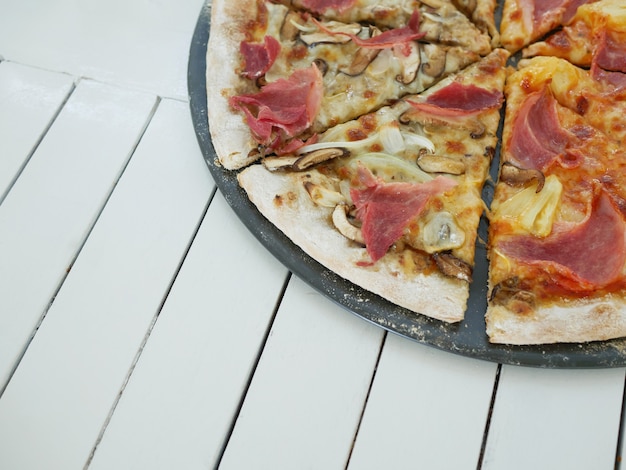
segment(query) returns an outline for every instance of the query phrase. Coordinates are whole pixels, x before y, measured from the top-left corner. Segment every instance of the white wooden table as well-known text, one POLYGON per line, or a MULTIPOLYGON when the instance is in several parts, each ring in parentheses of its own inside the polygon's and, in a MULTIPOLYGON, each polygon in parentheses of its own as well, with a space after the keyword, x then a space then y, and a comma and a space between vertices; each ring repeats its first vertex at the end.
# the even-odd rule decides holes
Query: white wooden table
POLYGON ((0 469, 368 469, 611 469, 620 460, 625 369, 550 370, 500 365, 445 353, 386 332, 348 313, 303 283, 271 256, 241 224, 216 188, 200 152, 190 117, 186 79, 189 44, 204 0, 0 0, 0 453, 0 469))

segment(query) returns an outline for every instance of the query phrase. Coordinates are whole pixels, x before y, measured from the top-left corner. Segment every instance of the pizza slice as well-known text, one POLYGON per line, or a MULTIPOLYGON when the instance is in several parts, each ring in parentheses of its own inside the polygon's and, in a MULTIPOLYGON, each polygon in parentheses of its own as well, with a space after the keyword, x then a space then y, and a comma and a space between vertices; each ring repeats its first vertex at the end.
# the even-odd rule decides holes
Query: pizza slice
MULTIPOLYGON (((419 12, 421 20, 420 31, 424 32, 424 37, 426 41, 463 47, 481 55, 487 55, 491 50, 489 32, 493 32, 493 29, 482 31, 463 14, 451 0, 313 0, 272 0, 287 6, 308 11, 323 18, 348 23, 366 23, 373 24, 381 28, 398 28, 407 24, 415 11, 419 12)), ((495 0, 479 0, 483 3, 489 2, 494 4, 494 9, 489 10, 484 8, 480 10, 482 23, 493 23, 495 29, 494 15, 495 5, 495 0)), ((471 8, 475 5, 467 5, 471 8)))
POLYGON ((238 173, 238 180, 260 212, 314 259, 330 270, 364 288, 410 310, 448 322, 458 322, 464 317, 471 279, 478 222, 485 208, 481 192, 495 150, 505 74, 504 66, 509 54, 503 49, 497 49, 485 58, 417 95, 410 95, 392 105, 331 128, 289 155, 264 157, 261 164, 252 165, 238 173))
POLYGON ((602 115, 592 119, 593 112, 570 107, 569 98, 583 95, 603 85, 594 81, 589 71, 579 69, 560 59, 536 58, 526 62, 508 78, 505 90, 507 105, 503 132, 500 175, 491 207, 489 235, 489 304, 486 316, 488 336, 493 343, 530 344, 565 342, 585 342, 626 336, 626 177, 623 170, 626 152, 621 141, 598 125, 602 115), (545 72, 550 68, 557 71, 557 76, 545 72))
POLYGON ((527 69, 533 72, 524 75, 527 81, 526 85, 531 89, 545 85, 549 87, 551 93, 558 102, 584 118, 587 123, 602 132, 615 141, 624 141, 626 137, 626 127, 623 122, 626 114, 626 74, 619 72, 611 72, 603 70, 598 67, 592 67, 588 70, 575 66, 568 61, 554 57, 539 56, 532 59, 525 59, 519 62, 520 69, 533 65, 527 69))
POLYGON ((518 50, 542 37, 556 28, 569 22, 580 6, 596 0, 504 0, 503 12, 500 27, 500 39, 502 46, 513 52, 518 50))
POLYGON ((454 0, 454 4, 482 31, 491 37, 491 44, 493 48, 500 46, 500 33, 495 20, 495 11, 498 4, 498 0, 454 0))
POLYGON ((543 41, 532 44, 523 50, 524 57, 540 56, 550 56, 563 58, 576 65, 596 68, 600 71, 626 73, 626 3, 621 0, 603 0, 581 6, 570 22, 559 31, 549 36, 543 41))
POLYGON ((267 154, 288 155, 326 129, 377 109, 405 95, 423 91, 451 73, 457 72, 480 58, 479 54, 458 46, 426 42, 420 14, 417 10, 412 13, 406 25, 395 29, 382 30, 374 26, 317 19, 308 13, 291 10, 283 5, 266 1, 248 0, 236 3, 222 0, 213 2, 212 27, 207 56, 207 90, 212 139, 221 163, 227 169, 241 168, 267 154))

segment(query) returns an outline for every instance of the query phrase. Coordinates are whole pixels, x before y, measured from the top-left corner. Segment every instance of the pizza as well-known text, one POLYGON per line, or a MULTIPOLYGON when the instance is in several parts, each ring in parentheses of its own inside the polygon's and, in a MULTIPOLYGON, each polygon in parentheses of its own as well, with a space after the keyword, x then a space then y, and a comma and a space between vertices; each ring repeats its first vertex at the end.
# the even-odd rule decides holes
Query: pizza
POLYGON ((617 0, 541 2, 505 0, 499 26, 495 19, 495 0, 245 0, 238 3, 214 0, 207 54, 208 119, 218 165, 233 173, 248 198, 268 220, 322 266, 368 291, 411 311, 449 324, 464 320, 478 243, 487 246, 489 260, 488 301, 485 333, 492 343, 525 344, 597 341, 626 336, 626 186, 624 138, 626 133, 625 7, 617 0), (489 222, 489 239, 478 238, 478 224, 484 216, 489 222), (482 197, 486 183, 495 187, 492 201, 482 197), (494 165, 499 179, 491 181, 490 172, 494 165))

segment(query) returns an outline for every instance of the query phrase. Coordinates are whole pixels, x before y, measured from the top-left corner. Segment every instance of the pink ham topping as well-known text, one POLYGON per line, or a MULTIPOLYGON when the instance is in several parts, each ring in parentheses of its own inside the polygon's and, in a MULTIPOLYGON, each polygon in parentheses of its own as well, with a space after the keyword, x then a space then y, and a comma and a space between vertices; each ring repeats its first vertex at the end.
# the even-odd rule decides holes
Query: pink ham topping
POLYGON ((520 9, 523 11, 532 11, 533 30, 537 29, 538 25, 545 23, 549 23, 555 26, 558 24, 565 24, 569 22, 575 14, 579 6, 596 0, 520 0, 520 9))
POLYGON ((506 255, 535 266, 551 266, 565 281, 571 289, 584 291, 604 287, 617 280, 621 275, 626 257, 624 223, 620 213, 614 206, 609 195, 603 189, 592 204, 592 211, 586 219, 573 227, 563 224, 555 227, 552 234, 543 239, 527 236, 514 237, 498 245, 498 249, 506 255))
POLYGON ((626 73, 626 42, 605 31, 602 36, 594 55, 594 60, 595 64, 606 71, 626 73))
POLYGON ((617 72, 613 72, 607 71, 599 67, 594 63, 591 68, 592 78, 597 81, 607 84, 613 88, 617 92, 626 89, 626 73, 617 72))
POLYGON ((288 79, 280 79, 264 86, 259 93, 235 96, 230 99, 230 104, 234 109, 242 111, 245 115, 248 126, 257 142, 275 149, 283 146, 288 140, 309 128, 320 108, 323 91, 322 75, 315 65, 309 68, 296 70, 288 79))
POLYGON ((337 35, 342 35, 350 37, 352 41, 360 47, 372 49, 385 49, 404 45, 410 42, 424 37, 425 33, 419 32, 420 20, 419 12, 416 9, 411 16, 407 26, 400 28, 392 29, 385 31, 380 34, 367 39, 363 39, 353 34, 342 32, 332 31, 327 28, 321 23, 314 20, 321 29, 330 34, 337 35))
POLYGON ((462 117, 476 114, 485 110, 498 107, 502 104, 503 96, 501 92, 497 91, 490 91, 474 85, 466 85, 456 82, 454 82, 430 95, 425 102, 416 102, 407 100, 412 106, 414 111, 421 114, 442 118, 462 117))
POLYGON ((454 82, 432 94, 428 97, 427 102, 436 106, 443 108, 456 109, 468 112, 480 111, 491 108, 500 106, 503 98, 502 93, 498 91, 490 91, 472 84, 466 85, 458 82, 454 82))
POLYGON ((301 0, 301 6, 306 9, 314 13, 320 14, 324 13, 327 9, 333 9, 339 12, 345 11, 353 6, 356 2, 356 0, 301 0))
POLYGON ((240 51, 245 61, 245 68, 242 74, 245 77, 253 80, 262 76, 267 72, 274 62, 280 51, 281 47, 278 41, 271 36, 266 36, 263 43, 251 43, 244 41, 240 44, 240 51))
POLYGON ((527 3, 532 4, 533 8, 533 15, 535 23, 539 22, 543 17, 549 14, 554 14, 555 10, 561 12, 571 3, 571 0, 533 0, 523 3, 527 3))
POLYGON ((527 97, 520 108, 514 124, 510 142, 509 155, 518 165, 523 168, 543 170, 564 152, 570 136, 562 127, 559 121, 556 106, 556 101, 547 87, 542 91, 533 93, 527 97))
POLYGON ((366 187, 362 189, 351 189, 351 196, 357 210, 357 217, 362 221, 362 232, 367 251, 374 263, 385 255, 387 251, 402 235, 409 223, 421 213, 432 196, 443 193, 457 185, 454 180, 440 176, 430 181, 423 183, 385 183, 375 178, 369 170, 361 166, 359 170, 359 180, 366 187))

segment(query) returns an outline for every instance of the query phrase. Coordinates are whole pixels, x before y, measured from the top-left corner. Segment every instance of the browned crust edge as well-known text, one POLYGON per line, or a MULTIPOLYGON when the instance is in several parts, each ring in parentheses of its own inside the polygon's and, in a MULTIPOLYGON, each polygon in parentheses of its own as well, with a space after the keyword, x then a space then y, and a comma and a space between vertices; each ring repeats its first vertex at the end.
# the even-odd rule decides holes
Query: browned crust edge
POLYGON ((300 174, 270 172, 260 165, 253 165, 238 174, 239 182, 260 212, 309 255, 330 270, 359 286, 409 310, 447 322, 457 322, 463 319, 469 294, 469 285, 463 281, 446 277, 440 274, 407 276, 392 256, 388 255, 371 267, 358 266, 357 262, 365 262, 369 260, 365 249, 346 239, 331 225, 331 209, 315 206, 302 186, 300 174))

